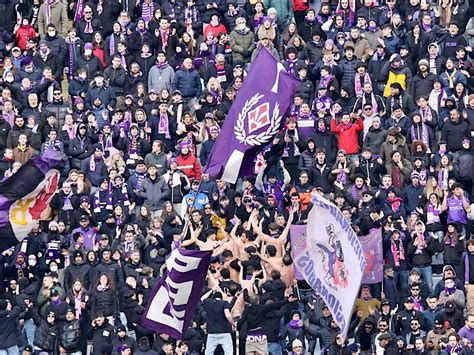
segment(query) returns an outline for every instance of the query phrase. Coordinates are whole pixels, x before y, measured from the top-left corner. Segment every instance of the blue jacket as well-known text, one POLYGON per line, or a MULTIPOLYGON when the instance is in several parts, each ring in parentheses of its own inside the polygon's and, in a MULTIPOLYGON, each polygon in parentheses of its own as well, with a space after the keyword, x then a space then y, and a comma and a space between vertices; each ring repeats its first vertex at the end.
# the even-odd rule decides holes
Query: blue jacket
POLYGON ((189 70, 182 68, 176 72, 173 81, 172 86, 172 90, 180 90, 182 94, 183 98, 189 99, 194 98, 201 96, 202 92, 202 88, 199 73, 193 68, 189 70))

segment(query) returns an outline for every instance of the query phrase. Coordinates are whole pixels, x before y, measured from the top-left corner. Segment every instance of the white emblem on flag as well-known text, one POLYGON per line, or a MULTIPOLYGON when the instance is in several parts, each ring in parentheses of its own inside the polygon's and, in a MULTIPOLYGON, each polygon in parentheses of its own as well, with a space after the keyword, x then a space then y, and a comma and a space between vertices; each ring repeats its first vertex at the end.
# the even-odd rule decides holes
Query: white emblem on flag
POLYGON ((265 102, 254 109, 248 113, 248 128, 249 134, 261 128, 270 124, 269 109, 269 103, 265 102))

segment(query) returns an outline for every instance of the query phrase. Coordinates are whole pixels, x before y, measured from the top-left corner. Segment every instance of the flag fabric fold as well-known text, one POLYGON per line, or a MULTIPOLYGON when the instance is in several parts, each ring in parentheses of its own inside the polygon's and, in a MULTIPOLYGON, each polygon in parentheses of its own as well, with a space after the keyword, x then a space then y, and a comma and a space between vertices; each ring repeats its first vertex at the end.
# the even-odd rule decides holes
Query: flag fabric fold
POLYGON ((347 335, 354 304, 358 294, 366 264, 364 251, 358 238, 350 225, 336 206, 317 194, 313 194, 312 199, 313 206, 309 214, 306 235, 306 243, 305 248, 294 251, 294 259, 295 267, 317 294, 321 296, 330 310, 344 337, 347 335))
POLYGON ((149 300, 142 318, 141 324, 146 327, 159 333, 165 333, 177 339, 181 339, 188 328, 190 324, 200 298, 205 279, 210 262, 212 251, 187 250, 183 249, 175 249, 169 256, 166 262, 166 271, 151 293, 149 300))
POLYGON ((299 85, 299 81, 292 75, 286 72, 282 64, 266 49, 262 48, 254 61, 241 89, 227 116, 218 139, 212 149, 205 171, 215 178, 221 178, 230 183, 235 183, 238 177, 253 174, 255 156, 261 148, 271 142, 273 138, 278 132, 284 120, 285 115, 292 102, 293 97, 299 85))
POLYGON ((24 164, 12 177, 8 178, 0 183, 0 249, 2 250, 15 245, 24 239, 38 221, 41 220, 42 214, 48 207, 50 202, 57 190, 61 173, 58 169, 62 169, 64 154, 51 150, 47 150, 44 155, 34 157, 24 164))

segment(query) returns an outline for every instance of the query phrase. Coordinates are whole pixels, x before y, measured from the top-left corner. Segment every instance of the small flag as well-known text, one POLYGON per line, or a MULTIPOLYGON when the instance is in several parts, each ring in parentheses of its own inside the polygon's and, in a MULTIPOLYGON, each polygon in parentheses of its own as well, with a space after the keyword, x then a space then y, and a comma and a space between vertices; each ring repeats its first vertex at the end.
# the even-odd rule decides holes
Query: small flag
POLYGON ((264 48, 258 54, 240 91, 228 114, 218 139, 214 145, 205 171, 215 178, 220 178, 231 183, 235 183, 238 177, 253 174, 255 165, 254 161, 256 155, 261 148, 271 142, 283 123, 283 118, 292 102, 293 97, 299 85, 299 81, 292 75, 288 74, 284 68, 269 51, 264 48))
MULTIPOLYGON (((306 248, 306 233, 307 225, 292 225, 290 229, 291 251, 293 259, 298 255, 303 252, 306 248)), ((295 266, 295 276, 296 280, 304 280, 303 276, 295 266)))
POLYGON ((373 284, 378 283, 383 281, 383 261, 382 238, 382 228, 372 229, 367 236, 360 236, 359 239, 364 251, 366 262, 366 266, 363 278, 361 283, 368 284, 373 284))
POLYGON ((60 176, 59 168, 62 167, 63 159, 64 155, 53 150, 47 150, 44 155, 34 157, 27 162, 11 177, 0 183, 0 249, 4 249, 15 245, 24 239, 34 226, 41 218, 42 214, 47 208, 58 187, 60 176))
POLYGON ((165 333, 177 339, 181 339, 190 324, 200 298, 205 279, 210 262, 212 251, 201 251, 178 249, 174 249, 166 261, 166 271, 154 289, 151 294, 144 314, 142 318, 142 325, 159 333, 165 333))

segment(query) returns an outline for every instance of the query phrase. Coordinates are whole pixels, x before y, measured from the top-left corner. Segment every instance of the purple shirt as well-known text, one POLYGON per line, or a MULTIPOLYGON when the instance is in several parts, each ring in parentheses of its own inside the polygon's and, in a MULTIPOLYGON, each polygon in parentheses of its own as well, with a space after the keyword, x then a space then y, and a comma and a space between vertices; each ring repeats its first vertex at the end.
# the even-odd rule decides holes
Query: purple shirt
POLYGON ((88 251, 93 250, 93 246, 98 242, 98 237, 99 237, 95 230, 91 227, 86 228, 88 229, 84 229, 81 227, 77 227, 79 228, 74 229, 71 234, 71 244, 74 245, 74 241, 72 235, 74 235, 74 233, 79 232, 83 234, 84 236, 84 248, 88 251))
POLYGON ((447 200, 448 213, 447 222, 448 223, 454 222, 458 222, 463 224, 467 224, 467 215, 463 205, 462 198, 449 197, 447 200))
POLYGON ((465 338, 469 340, 472 343, 474 343, 474 329, 471 329, 467 326, 465 326, 461 328, 458 333, 461 338, 465 338))

